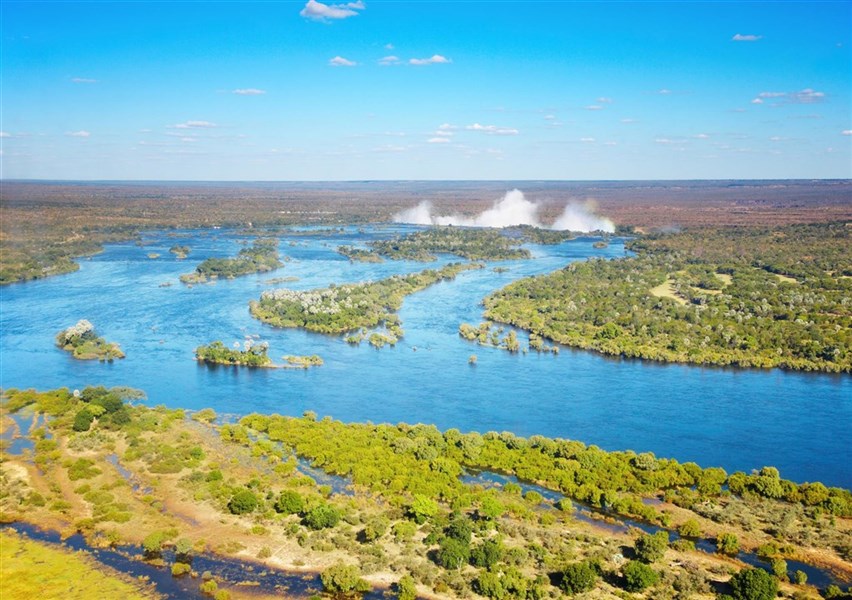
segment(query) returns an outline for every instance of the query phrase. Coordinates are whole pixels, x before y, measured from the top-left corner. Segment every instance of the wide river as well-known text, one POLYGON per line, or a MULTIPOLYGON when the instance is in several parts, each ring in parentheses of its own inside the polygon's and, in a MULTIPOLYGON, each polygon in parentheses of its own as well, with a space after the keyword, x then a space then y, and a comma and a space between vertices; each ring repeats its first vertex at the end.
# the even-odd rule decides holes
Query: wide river
POLYGON ((554 246, 530 246, 534 259, 494 263, 408 297, 400 313, 406 335, 395 348, 352 347, 338 337, 267 326, 249 316, 248 302, 274 286, 307 289, 416 271, 453 261, 449 256, 432 265, 397 260, 377 264, 351 263, 334 251, 339 244, 358 244, 413 229, 405 226, 381 226, 308 236, 281 233, 280 252, 291 260, 274 272, 188 287, 177 280, 208 256, 234 256, 250 236, 230 231, 146 233, 141 246, 133 242, 108 246, 102 254, 83 260, 77 273, 0 288, 0 383, 1 387, 81 388, 87 385, 130 386, 146 391, 149 403, 192 409, 211 407, 221 414, 240 415, 256 411, 300 416, 306 409, 344 421, 433 423, 442 429, 511 431, 524 436, 535 434, 575 439, 610 450, 632 449, 734 471, 776 465, 786 478, 852 488, 852 380, 850 376, 660 364, 637 360, 621 360, 564 348, 560 354, 517 354, 473 344, 458 337, 459 323, 480 323, 482 297, 519 277, 553 271, 575 260, 624 256, 622 241, 616 240, 605 249, 593 249, 594 238, 582 238, 554 246), (326 364, 310 370, 207 367, 193 361, 195 347, 220 339, 228 345, 244 341, 250 335, 270 343, 270 356, 279 364, 283 355, 319 354, 326 364), (128 358, 112 363, 75 360, 54 345, 54 335, 82 318, 90 319, 104 338, 120 343, 128 358), (167 250, 176 243, 193 249, 186 260, 178 260, 167 250), (269 285, 269 278, 298 277, 297 281, 269 285), (475 367, 467 363, 471 353, 479 357, 475 367), (509 270, 495 273, 496 264, 509 270))

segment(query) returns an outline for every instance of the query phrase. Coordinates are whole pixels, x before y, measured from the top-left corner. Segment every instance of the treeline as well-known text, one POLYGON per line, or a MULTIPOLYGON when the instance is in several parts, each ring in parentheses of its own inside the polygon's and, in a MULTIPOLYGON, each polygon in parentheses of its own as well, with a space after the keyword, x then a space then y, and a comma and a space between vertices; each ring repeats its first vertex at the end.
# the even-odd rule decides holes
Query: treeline
POLYGON ((327 288, 304 291, 297 291, 286 289, 271 290, 263 292, 259 301, 251 301, 250 306, 251 314, 262 321, 278 327, 301 327, 311 331, 326 333, 341 333, 375 326, 383 322, 397 324, 396 313, 402 305, 404 297, 440 281, 454 279, 458 273, 483 267, 479 264, 452 263, 438 270, 428 270, 408 275, 397 275, 375 282, 331 286, 327 288))
POLYGON ((558 272, 517 281, 485 298, 486 318, 511 324, 567 345, 615 355, 665 361, 839 372, 852 372, 852 279, 845 275, 852 263, 852 243, 848 227, 836 224, 759 229, 713 229, 640 239, 630 244, 639 256, 609 261, 595 260, 572 264, 558 272))
POLYGON ((370 242, 369 245, 376 254, 394 260, 412 260, 426 262, 437 260, 436 254, 443 253, 450 254, 471 260, 509 260, 530 258, 531 254, 528 250, 517 247, 524 241, 520 236, 510 237, 502 234, 500 230, 489 228, 475 228, 444 226, 437 226, 421 231, 414 232, 388 240, 370 242))
POLYGON ((217 278, 232 278, 252 273, 267 272, 281 267, 283 264, 279 258, 278 247, 278 239, 261 238, 254 241, 252 246, 240 249, 236 258, 208 258, 198 265, 193 273, 182 275, 179 279, 185 283, 198 283, 217 278))

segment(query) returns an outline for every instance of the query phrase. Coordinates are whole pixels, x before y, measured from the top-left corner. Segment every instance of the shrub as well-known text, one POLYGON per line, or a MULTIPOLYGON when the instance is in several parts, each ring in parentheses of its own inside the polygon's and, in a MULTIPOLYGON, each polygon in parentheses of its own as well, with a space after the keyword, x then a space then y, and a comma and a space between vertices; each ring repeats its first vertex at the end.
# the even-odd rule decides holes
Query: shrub
POLYGON ((735 556, 739 550, 739 542, 737 536, 731 533, 722 533, 717 539, 717 551, 730 556, 735 556))
POLYGON ((242 515, 253 511, 258 507, 258 499, 252 491, 247 489, 242 489, 235 493, 227 505, 232 514, 242 515))
POLYGON ((415 582, 411 575, 405 575, 398 581, 396 588, 398 600, 416 600, 417 596, 417 592, 415 582))
POLYGON ((190 573, 192 569, 190 565, 186 563, 180 562, 175 562, 172 566, 171 571, 172 577, 179 577, 184 575, 190 573))
POLYGON ((597 566, 589 560, 568 565, 563 572, 562 577, 561 587, 567 594, 572 595, 592 589, 597 581, 598 577, 598 573, 597 566))
POLYGON ((363 593, 370 591, 370 585, 360 577, 360 573, 358 567, 354 565, 346 565, 339 563, 330 567, 321 573, 320 577, 325 591, 334 594, 350 594, 354 592, 363 593))
POLYGON ((439 564, 447 569, 459 569, 468 563, 470 556, 470 548, 468 544, 455 538, 447 537, 441 541, 437 556, 439 564))
POLYGON ((625 581, 624 587, 627 591, 634 592, 640 592, 646 588, 656 584, 660 578, 659 574, 646 564, 638 561, 629 561, 623 568, 623 573, 625 581))
POLYGON ((733 576, 729 582, 732 589, 732 595, 735 600, 771 600, 776 597, 778 590, 778 583, 775 577, 761 569, 755 568, 748 568, 742 570, 733 576))
POLYGON ((647 563, 655 562, 663 557, 668 546, 669 540, 668 532, 660 530, 652 535, 645 534, 638 538, 635 543, 636 556, 641 561, 647 563))
POLYGON ((88 431, 94 419, 94 416, 88 408, 82 408, 75 416, 72 427, 74 431, 79 432, 88 431))
POLYGON ((697 538, 702 535, 701 529, 699 523, 693 519, 689 519, 680 526, 678 530, 679 535, 683 537, 697 538))
POLYGON ((281 492, 280 496, 275 503, 274 507, 277 512, 285 514, 296 514, 301 513, 304 509, 304 500, 298 492, 291 490, 286 490, 281 492))
POLYGON ((339 511, 333 506, 326 504, 320 504, 307 512, 304 518, 305 524, 312 529, 317 530, 334 527, 340 520, 341 516, 339 511))

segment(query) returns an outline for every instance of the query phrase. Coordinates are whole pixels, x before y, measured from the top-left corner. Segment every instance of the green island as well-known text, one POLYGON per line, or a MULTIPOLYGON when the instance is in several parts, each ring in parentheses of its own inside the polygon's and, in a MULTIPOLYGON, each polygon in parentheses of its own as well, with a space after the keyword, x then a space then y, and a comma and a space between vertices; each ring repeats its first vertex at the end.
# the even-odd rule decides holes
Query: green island
POLYGON ((170 253, 174 254, 176 258, 181 259, 185 259, 191 251, 191 247, 184 245, 173 245, 169 250, 170 253))
MULTIPOLYGON (((493 323, 487 321, 475 326, 463 322, 459 327, 459 335, 466 340, 475 342, 480 345, 501 348, 514 353, 522 350, 516 331, 510 330, 504 334, 504 327, 494 327, 493 323)), ((530 333, 528 345, 522 352, 530 351, 559 353, 559 345, 548 346, 541 337, 534 333, 530 333)))
POLYGON ((544 245, 556 245, 576 238, 576 233, 571 231, 546 229, 529 225, 520 225, 502 229, 502 235, 512 238, 517 238, 525 242, 530 243, 544 245))
POLYGON ((637 256, 613 260, 592 260, 571 264, 555 273, 518 280, 484 299, 487 319, 520 327, 541 336, 569 346, 594 350, 605 354, 672 362, 836 372, 852 372, 852 277, 852 241, 849 227, 840 223, 755 228, 701 228, 674 234, 641 236, 628 244, 637 256))
MULTIPOLYGON (((7 389, 2 398, 3 429, 14 412, 33 419, 26 436, 34 445, 20 455, 0 453, 0 518, 6 522, 29 522, 57 530, 81 532, 91 545, 138 544, 147 560, 170 568, 176 578, 193 573, 192 556, 212 553, 283 568, 319 573, 328 597, 355 597, 372 588, 387 589, 398 599, 428 597, 538 600, 578 595, 585 599, 644 598, 714 598, 718 594, 749 600, 819 597, 804 572, 787 566, 794 559, 832 570, 840 580, 852 580, 852 493, 848 490, 786 480, 771 466, 749 474, 659 458, 650 453, 610 452, 574 440, 516 436, 508 432, 466 433, 420 424, 347 424, 309 412, 300 418, 252 413, 236 423, 215 425, 216 415, 210 408, 195 412, 131 403, 141 393, 125 388, 88 387, 80 392, 7 389), (487 486, 462 476, 483 469, 512 475, 540 486, 527 489, 512 481, 487 486), (337 488, 321 485, 304 474, 298 457, 350 484, 337 488), (620 514, 663 527, 658 533, 612 528, 620 514), (771 572, 750 567, 735 558, 742 549, 771 561, 771 572), (713 541, 717 552, 696 551, 696 542, 713 541), (166 563, 164 548, 176 549, 166 563), (548 489, 564 495, 544 497, 548 489)), ((200 591, 228 599, 257 576, 246 570, 244 582, 212 574, 197 581, 200 591)), ((827 598, 849 597, 833 584, 819 591, 827 598)), ((19 546, 4 534, 3 553, 19 546)))
POLYGON ((264 322, 277 327, 300 327, 311 331, 323 333, 342 333, 387 323, 397 326, 393 334, 401 334, 396 315, 405 296, 421 290, 440 281, 453 280, 460 272, 484 267, 476 263, 451 263, 438 270, 427 269, 421 272, 407 275, 397 275, 374 282, 339 285, 333 285, 327 288, 304 291, 282 289, 263 291, 259 301, 250 301, 250 311, 253 316, 264 322))
POLYGON ((369 250, 352 246, 344 245, 337 248, 338 253, 346 257, 351 261, 356 262, 379 263, 384 261, 379 254, 369 250))
POLYGON ((254 367, 273 367, 272 361, 268 356, 268 343, 264 342, 259 343, 245 342, 243 351, 239 349, 239 344, 233 349, 227 347, 219 340, 207 345, 198 346, 195 351, 195 357, 200 362, 212 364, 235 365, 254 367))
POLYGON ((284 265, 279 258, 278 239, 262 238, 254 241, 253 245, 240 250, 236 258, 208 258, 198 265, 193 273, 181 275, 180 280, 186 284, 202 283, 219 278, 232 278, 253 273, 260 273, 274 270, 284 265))
POLYGON ((283 357, 289 367, 294 368, 307 369, 313 367, 322 366, 324 363, 323 359, 317 355, 306 355, 302 356, 294 355, 288 355, 283 357))
POLYGON ((447 226, 435 226, 425 230, 414 232, 388 240, 370 242, 370 246, 375 254, 394 260, 411 260, 425 262, 437 260, 436 253, 450 254, 471 260, 510 260, 531 258, 528 250, 516 247, 524 241, 521 237, 510 237, 502 234, 500 230, 488 228, 474 228, 447 226))
POLYGON ((92 323, 82 318, 74 325, 56 334, 56 344, 62 349, 71 353, 74 358, 82 360, 91 360, 110 361, 126 357, 117 343, 108 342, 102 337, 98 336, 92 323))

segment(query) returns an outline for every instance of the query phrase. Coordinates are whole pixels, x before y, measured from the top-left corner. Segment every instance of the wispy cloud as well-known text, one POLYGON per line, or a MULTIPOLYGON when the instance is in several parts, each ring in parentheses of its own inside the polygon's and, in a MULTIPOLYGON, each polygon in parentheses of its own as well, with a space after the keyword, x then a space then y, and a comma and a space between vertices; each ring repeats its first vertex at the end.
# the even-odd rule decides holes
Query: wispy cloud
POLYGON ((66 136, 71 137, 88 138, 92 134, 88 131, 84 130, 78 130, 80 131, 70 132, 70 131, 65 133, 66 136))
POLYGON ((708 139, 710 136, 708 134, 702 133, 700 133, 693 136, 697 139, 708 139))
POLYGON ((584 138, 580 138, 580 142, 587 143, 593 143, 597 140, 593 137, 582 137, 584 138))
POLYGON ((379 59, 378 63, 383 66, 387 66, 400 64, 401 62, 399 57, 393 55, 389 55, 379 59))
POLYGON ((586 110, 594 111, 598 111, 603 110, 604 107, 600 105, 590 105, 585 107, 586 110))
POLYGON ((753 104, 763 104, 766 99, 774 100, 778 103, 807 104, 813 104, 821 102, 825 99, 825 93, 810 88, 806 88, 796 92, 783 92, 771 91, 761 92, 750 102, 753 104))
POLYGON ((190 120, 183 123, 176 124, 170 127, 172 128, 181 129, 207 129, 219 127, 216 123, 200 120, 190 120))
POLYGON ((656 93, 660 95, 668 95, 672 94, 672 91, 666 88, 659 89, 656 93))
POLYGON ((4 131, 0 131, 0 138, 9 138, 14 137, 9 133, 4 131))
POLYGON ((841 133, 841 135, 848 136, 852 136, 852 129, 846 129, 848 130, 843 130, 841 133))
POLYGON ((240 88, 232 90, 232 93, 237 95, 250 96, 260 95, 267 94, 265 90, 254 88, 240 88))
POLYGON ((417 66, 422 66, 434 64, 447 64, 452 62, 451 60, 441 55, 436 54, 429 58, 413 58, 409 60, 409 64, 417 66))
POLYGON ((597 103, 605 104, 612 103, 614 99, 607 97, 601 97, 597 98, 597 103))
POLYGON ((388 43, 383 47, 387 50, 392 50, 394 49, 394 45, 392 43, 388 43))
POLYGON ((357 66, 357 63, 340 56, 336 56, 329 60, 329 65, 335 67, 352 67, 357 66))
POLYGON ((76 84, 91 84, 98 83, 98 80, 90 78, 76 77, 72 77, 70 81, 76 84))
POLYGON ((743 34, 737 33, 732 37, 732 41, 741 42, 754 42, 760 40, 763 36, 759 35, 749 34, 743 34))
POLYGON ((500 127, 493 125, 482 125, 478 123, 473 123, 475 124, 465 126, 465 130, 474 131, 485 133, 491 135, 519 135, 519 130, 512 128, 500 127))
POLYGON ((301 16, 312 20, 325 21, 330 19, 335 20, 343 19, 358 15, 358 10, 362 10, 366 7, 362 1, 351 2, 344 4, 329 5, 313 0, 309 0, 300 13, 301 16))
POLYGON ((448 143, 451 141, 448 137, 434 137, 427 140, 427 143, 433 144, 448 143))

